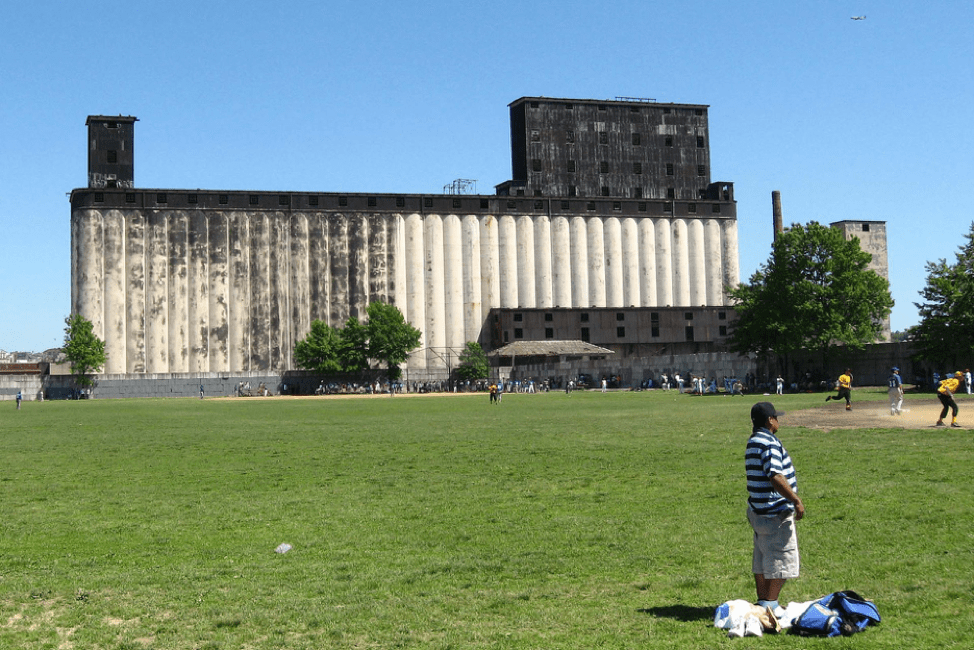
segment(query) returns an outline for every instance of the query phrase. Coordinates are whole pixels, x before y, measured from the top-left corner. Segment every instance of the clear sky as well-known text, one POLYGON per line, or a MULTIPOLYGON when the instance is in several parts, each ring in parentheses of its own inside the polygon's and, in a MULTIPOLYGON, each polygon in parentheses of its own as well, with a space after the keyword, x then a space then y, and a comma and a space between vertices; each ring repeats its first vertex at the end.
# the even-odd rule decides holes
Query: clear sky
POLYGON ((82 0, 37 0, 6 5, 0 18, 0 282, 0 350, 39 351, 60 345, 70 305, 70 190, 87 185, 86 116, 94 114, 136 116, 135 185, 142 188, 437 193, 456 178, 475 179, 482 195, 511 176, 508 103, 524 95, 603 100, 620 96, 709 105, 712 179, 733 182, 738 206, 741 277, 744 281, 768 258, 772 239, 771 191, 781 190, 785 224, 874 219, 887 222, 894 331, 916 324, 926 262, 953 258, 974 217, 970 201, 951 198, 974 179, 972 3, 966 0, 666 1, 645 0, 474 2, 239 0, 95 3, 82 0))

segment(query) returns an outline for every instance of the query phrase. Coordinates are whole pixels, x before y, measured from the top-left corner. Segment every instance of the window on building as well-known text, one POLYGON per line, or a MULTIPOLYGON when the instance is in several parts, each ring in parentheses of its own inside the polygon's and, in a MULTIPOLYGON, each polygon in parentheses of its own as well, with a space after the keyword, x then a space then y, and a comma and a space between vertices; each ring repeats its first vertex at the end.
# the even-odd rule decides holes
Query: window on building
POLYGON ((313 207, 317 207, 319 204, 319 197, 315 195, 316 196, 309 196, 308 199, 309 206, 313 207))
POLYGON ((107 161, 109 164, 113 164, 117 163, 117 151, 113 150, 107 150, 107 161))
MULTIPOLYGON (((534 210, 544 210, 544 202, 540 200, 535 200, 533 206, 534 204, 534 210)), ((541 196, 541 190, 536 190, 535 193, 536 196, 541 196)))
POLYGON ((607 109, 607 105, 603 104, 599 104, 597 108, 600 111, 606 111, 607 109))
POLYGON ((575 173, 576 171, 576 161, 574 160, 568 160, 567 163, 567 171, 570 173, 575 173))
POLYGON ((608 173, 609 171, 609 162, 604 160, 599 162, 599 172, 603 174, 608 173))
POLYGON ((641 109, 640 108, 639 106, 630 106, 628 110, 632 113, 639 113, 641 109))
POLYGON ((697 204, 695 203, 689 203, 688 206, 688 212, 694 215, 697 211, 697 204))
POLYGON ((674 174, 674 164, 672 163, 667 163, 666 166, 666 175, 669 176, 673 176, 674 174))
MULTIPOLYGON (((638 202, 637 206, 637 210, 640 212, 646 212, 647 210, 647 203, 645 202, 638 202)), ((640 197, 641 195, 641 188, 637 188, 640 190, 640 197)))
POLYGON ((658 325, 655 325, 651 326, 651 337, 656 338, 660 337, 660 332, 659 327, 658 325))
POLYGON ((667 147, 672 147, 673 145, 673 140, 672 136, 666 136, 664 140, 664 145, 667 147))
POLYGON ((610 188, 607 186, 602 186, 601 189, 601 196, 606 197, 610 196, 610 188))
POLYGON ((573 197, 577 196, 577 190, 576 186, 572 185, 568 185, 568 196, 573 197))
POLYGON ((671 113, 671 109, 668 107, 664 108, 663 109, 663 114, 669 114, 671 113))
POLYGON ((165 193, 157 193, 156 199, 156 203, 161 204, 166 204, 168 201, 167 194, 165 193))
POLYGON ((614 211, 621 211, 621 202, 619 201, 613 201, 613 206, 612 206, 614 211))
POLYGON ((95 192, 93 198, 94 202, 99 203, 105 202, 104 201, 104 193, 102 192, 95 192))
POLYGON ((586 204, 586 210, 589 211, 595 211, 596 209, 596 205, 595 201, 588 201, 586 204))
POLYGON ((550 328, 545 328, 545 338, 548 339, 553 339, 554 337, 554 329, 549 327, 550 328))
POLYGON ((566 200, 562 200, 560 203, 560 206, 562 210, 570 210, 570 202, 566 200))
POLYGON ((720 214, 721 212, 721 208, 720 204, 713 204, 712 207, 712 213, 716 214, 720 214))
POLYGON ((198 202, 198 195, 196 194, 188 194, 187 196, 187 200, 188 204, 197 204, 198 202))
POLYGON ((249 195, 249 204, 252 205, 259 205, 259 195, 254 194, 250 194, 252 195, 249 195))
POLYGON ((718 314, 718 320, 726 320, 726 312, 724 311, 719 311, 718 314))
POLYGON ((636 146, 640 146, 641 144, 641 134, 637 132, 633 132, 635 133, 632 133, 632 145, 636 146))
POLYGON ((508 343, 509 341, 509 334, 506 330, 504 333, 504 343, 508 343))
POLYGON ((621 327, 617 327, 617 338, 624 338, 626 335, 626 328, 623 326, 619 326, 621 327))
POLYGON ((616 320, 619 321, 624 321, 625 319, 625 313, 623 312, 617 312, 616 315, 616 320))
POLYGON ((545 322, 552 322, 553 320, 553 314, 551 313, 545 313, 544 318, 545 322))
POLYGON ((523 320, 523 314, 521 313, 515 313, 513 316, 513 320, 516 322, 522 322, 523 320))
POLYGON ((513 210, 517 208, 517 202, 513 200, 509 200, 508 202, 507 200, 507 208, 513 210))
POLYGON ((673 204, 671 203, 665 203, 663 206, 663 212, 666 213, 672 213, 673 209, 673 204))
POLYGON ((598 135, 598 140, 600 145, 604 145, 608 144, 608 133, 605 131, 600 131, 598 135))
POLYGON ((574 104, 572 103, 566 103, 565 106, 566 110, 573 110, 574 108, 574 104))
POLYGON ((530 107, 534 109, 539 108, 539 102, 533 101, 535 102, 530 102, 530 107))
POLYGON ((589 313, 583 311, 580 315, 580 321, 583 322, 589 322, 589 313))
POLYGON ((668 188, 667 189, 667 198, 672 199, 676 198, 675 197, 675 188, 671 187, 670 187, 668 188))
POLYGON ((532 170, 536 172, 538 172, 542 171, 542 164, 540 159, 532 159, 532 170))
POLYGON ((705 176, 706 172, 706 170, 705 165, 698 165, 697 168, 697 176, 705 176))
POLYGON ((691 326, 685 326, 685 340, 688 342, 694 342, 694 328, 691 326))
POLYGON ((642 163, 640 162, 634 162, 633 165, 633 174, 640 175, 643 173, 642 163))
POLYGON ((870 230, 870 224, 862 224, 862 231, 865 232, 869 232, 870 230))
POLYGON ((229 201, 229 198, 227 194, 222 194, 218 195, 218 200, 220 205, 227 205, 229 201))
POLYGON ((457 209, 461 208, 462 204, 461 199, 457 198, 453 198, 455 199, 452 199, 452 208, 457 209))
POLYGON ((348 197, 346 196, 340 196, 338 199, 338 205, 342 207, 344 207, 348 205, 348 197))
POLYGON ((696 139, 696 144, 697 148, 704 148, 704 137, 702 136, 697 136, 696 139))
POLYGON ((135 203, 136 201, 136 197, 135 193, 126 193, 125 198, 126 203, 135 203))
POLYGON ((696 109, 695 108, 694 113, 696 116, 702 116, 703 114, 703 110, 701 109, 696 109))
POLYGON ((722 325, 720 326, 719 327, 719 335, 723 337, 723 336, 727 336, 727 326, 722 325))
POLYGON ((684 317, 685 320, 693 320, 693 312, 685 312, 684 317))
POLYGON ((405 207, 405 198, 403 197, 396 197, 396 207, 405 207))
POLYGON ((586 342, 590 342, 590 330, 586 327, 581 328, 580 339, 586 342))
POLYGON ((515 339, 522 339, 523 337, 523 329, 521 328, 515 328, 514 331, 514 335, 515 339))
POLYGON ((282 206, 286 206, 290 205, 290 195, 285 195, 281 194, 283 195, 279 195, 279 205, 282 206))
POLYGON ((632 189, 633 198, 642 198, 643 196, 643 188, 637 186, 632 189))
POLYGON ((530 133, 530 140, 533 142, 540 142, 541 139, 539 130, 531 130, 530 133))
POLYGON ((487 199, 480 199, 480 209, 484 210, 489 209, 489 200, 487 199))
POLYGON ((432 208, 433 206, 433 198, 431 197, 424 197, 424 207, 427 208, 432 208))

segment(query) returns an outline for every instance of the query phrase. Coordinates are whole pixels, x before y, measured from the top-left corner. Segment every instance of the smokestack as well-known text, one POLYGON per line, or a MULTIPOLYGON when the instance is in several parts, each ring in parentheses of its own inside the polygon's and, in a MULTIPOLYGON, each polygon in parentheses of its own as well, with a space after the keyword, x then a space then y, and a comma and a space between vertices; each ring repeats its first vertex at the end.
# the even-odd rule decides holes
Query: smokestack
POLYGON ((774 237, 775 241, 779 235, 783 233, 783 228, 781 202, 781 198, 780 191, 772 191, 772 199, 773 221, 774 237))

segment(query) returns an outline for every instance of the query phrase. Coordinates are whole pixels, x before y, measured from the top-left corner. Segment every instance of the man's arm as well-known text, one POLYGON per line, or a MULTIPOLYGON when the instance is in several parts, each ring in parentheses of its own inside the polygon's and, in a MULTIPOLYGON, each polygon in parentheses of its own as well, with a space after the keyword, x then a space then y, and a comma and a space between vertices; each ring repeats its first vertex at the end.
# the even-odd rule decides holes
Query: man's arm
POLYGON ((798 521, 803 518, 805 511, 803 503, 796 493, 792 490, 786 478, 780 474, 773 474, 770 478, 771 483, 777 492, 794 505, 795 511, 795 517, 798 521))

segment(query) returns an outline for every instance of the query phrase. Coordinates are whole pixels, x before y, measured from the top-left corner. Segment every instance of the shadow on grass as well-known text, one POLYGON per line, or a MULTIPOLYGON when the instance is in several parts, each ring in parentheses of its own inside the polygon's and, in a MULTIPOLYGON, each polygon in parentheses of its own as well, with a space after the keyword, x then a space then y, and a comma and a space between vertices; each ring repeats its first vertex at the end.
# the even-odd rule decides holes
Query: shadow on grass
POLYGON ((671 618, 683 622, 694 622, 714 619, 715 607, 710 606, 700 607, 696 607, 684 605, 671 605, 667 606, 644 608, 636 610, 640 613, 648 614, 660 618, 671 618))

